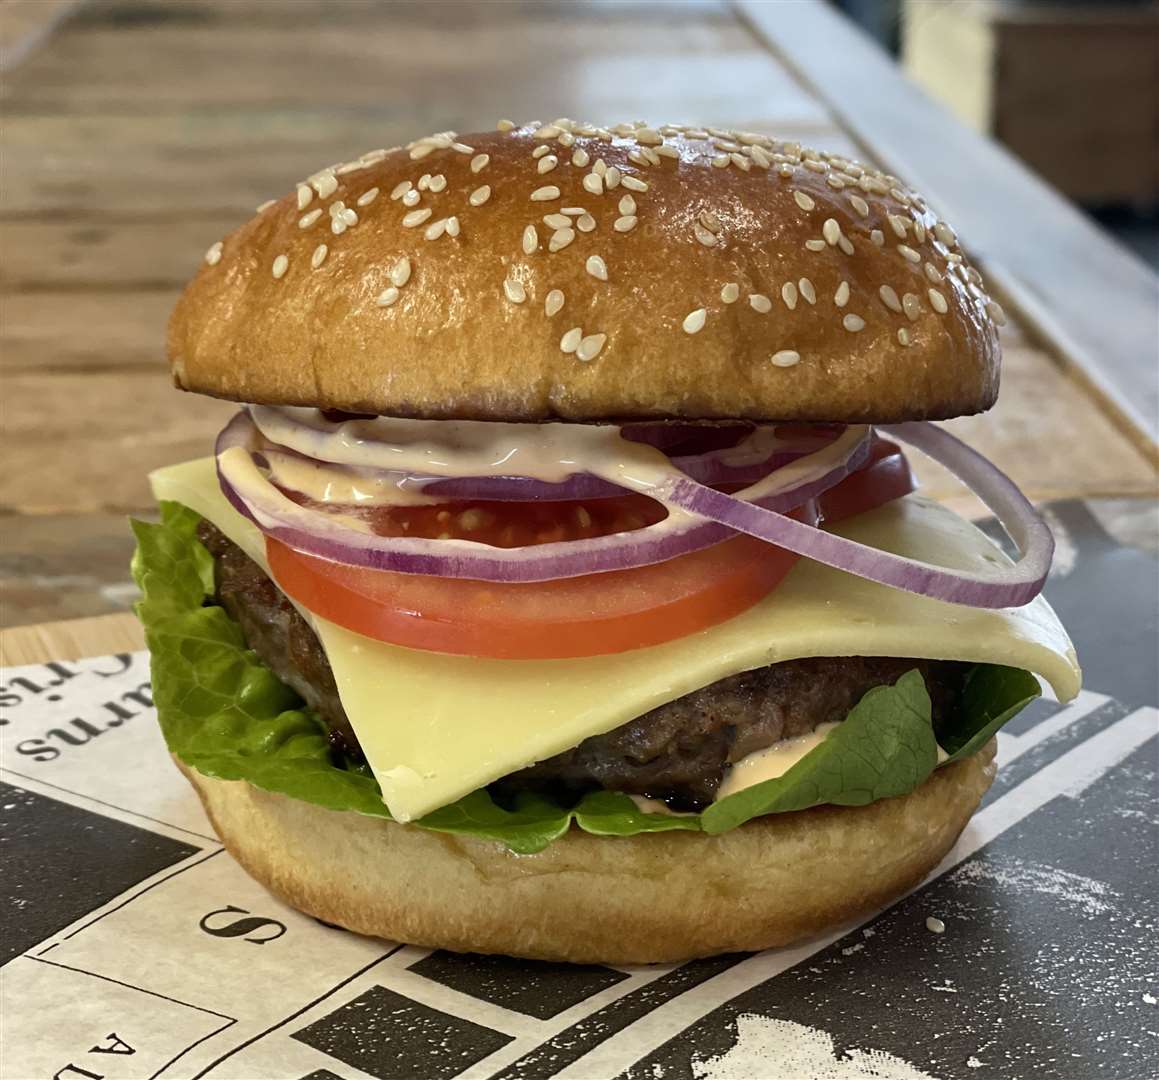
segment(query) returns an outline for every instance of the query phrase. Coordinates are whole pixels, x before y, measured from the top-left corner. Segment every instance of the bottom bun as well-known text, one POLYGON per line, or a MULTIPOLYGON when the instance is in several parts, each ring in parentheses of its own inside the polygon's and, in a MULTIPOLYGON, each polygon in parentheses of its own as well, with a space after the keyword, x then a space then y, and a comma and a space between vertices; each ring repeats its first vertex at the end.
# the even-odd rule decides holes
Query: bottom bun
POLYGON ((994 778, 994 740, 977 754, 938 770, 912 793, 859 807, 826 806, 763 817, 716 837, 686 831, 599 838, 574 828, 538 855, 515 855, 498 842, 440 833, 354 813, 329 810, 241 782, 210 778, 182 765, 227 849, 251 875, 290 905, 322 920, 360 933, 430 947, 561 961, 621 964, 676 961, 727 952, 782 946, 819 933, 885 905, 918 884, 952 846, 994 778))

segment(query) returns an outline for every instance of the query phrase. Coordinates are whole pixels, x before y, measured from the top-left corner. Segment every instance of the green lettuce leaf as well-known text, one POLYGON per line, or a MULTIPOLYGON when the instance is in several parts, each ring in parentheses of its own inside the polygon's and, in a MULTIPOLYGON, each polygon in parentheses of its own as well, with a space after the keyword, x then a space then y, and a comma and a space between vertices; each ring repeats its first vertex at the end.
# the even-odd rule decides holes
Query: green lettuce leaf
MULTIPOLYGON (((370 770, 342 766, 334 762, 323 722, 247 648, 239 625, 209 600, 213 593, 213 559, 195 537, 199 516, 177 503, 162 501, 160 523, 132 522, 138 545, 131 568, 143 595, 137 607, 151 654, 154 699, 168 748, 188 765, 209 776, 241 781, 332 809, 390 818, 370 770)), ((688 830, 719 834, 759 815, 803 809, 820 804, 858 805, 911 791, 936 768, 938 740, 953 760, 973 753, 1039 692, 1036 677, 1019 669, 977 664, 968 675, 961 714, 954 729, 933 734, 929 696, 917 670, 902 676, 895 685, 870 690, 823 742, 781 776, 722 799, 699 814, 670 815, 643 812, 627 795, 604 791, 587 794, 575 807, 563 807, 537 796, 526 796, 514 807, 499 806, 485 790, 477 790, 413 823, 419 827, 495 840, 522 854, 541 851, 575 824, 593 834, 612 837, 657 831, 688 830)))

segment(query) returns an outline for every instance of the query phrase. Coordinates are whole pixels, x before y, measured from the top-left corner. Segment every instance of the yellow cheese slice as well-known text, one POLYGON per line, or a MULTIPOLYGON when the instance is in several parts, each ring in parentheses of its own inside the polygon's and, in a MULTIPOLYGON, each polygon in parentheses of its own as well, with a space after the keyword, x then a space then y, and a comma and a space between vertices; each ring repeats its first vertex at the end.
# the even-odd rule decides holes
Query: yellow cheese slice
MULTIPOLYGON (((1073 646, 1052 609, 1041 596, 1021 609, 974 609, 900 592, 803 559, 765 600, 724 624, 667 644, 605 657, 541 661, 477 659, 421 651, 374 641, 313 615, 311 619, 333 668, 342 703, 393 816, 402 821, 415 819, 507 774, 616 727, 660 705, 733 674, 782 661, 815 656, 873 655, 984 662, 1020 667, 1042 675, 1065 702, 1079 691, 1081 676, 1073 646)), ((912 495, 853 520, 836 530, 860 542, 953 568, 983 570, 1006 558, 982 532, 943 506, 912 495)), ((262 533, 232 508, 220 492, 211 458, 155 471, 150 478, 156 498, 181 502, 212 522, 260 564, 266 566, 262 533)))

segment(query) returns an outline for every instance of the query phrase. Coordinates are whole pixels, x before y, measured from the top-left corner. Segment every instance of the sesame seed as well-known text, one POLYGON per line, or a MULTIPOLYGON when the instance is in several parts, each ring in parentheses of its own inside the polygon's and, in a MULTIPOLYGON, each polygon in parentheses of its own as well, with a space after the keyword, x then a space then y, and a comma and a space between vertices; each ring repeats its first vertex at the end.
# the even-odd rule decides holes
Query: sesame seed
POLYGON ((205 262, 211 266, 215 265, 221 260, 223 245, 220 241, 213 244, 207 251, 205 255, 205 262))
POLYGON ((526 299, 526 291, 524 285, 518 281, 506 279, 503 286, 507 299, 513 303, 522 304, 526 299))
POLYGON ((848 282, 843 280, 836 289, 834 296, 834 303, 839 308, 844 308, 848 302, 850 295, 850 288, 848 282))
POLYGON ((768 296, 759 293, 750 295, 748 299, 751 307, 756 311, 763 314, 769 312, 772 307, 772 302, 768 296))
POLYGON ((403 228, 411 228, 423 224, 432 215, 432 211, 429 207, 411 211, 404 215, 402 222, 403 228))
POLYGON ((363 207, 369 205, 379 196, 379 187, 373 187, 362 194, 356 201, 357 205, 363 207))
POLYGON ((572 243, 576 235, 575 230, 570 227, 555 230, 549 241, 549 251, 556 252, 565 248, 572 243))
POLYGON ((786 178, 792 176, 793 170, 792 165, 785 163, 779 165, 777 170, 779 175, 786 178))
POLYGON ((850 202, 854 209, 860 216, 865 217, 869 215, 869 206, 865 199, 857 195, 850 196, 850 202))
POLYGON ((537 170, 539 174, 544 174, 556 168, 558 161, 557 156, 549 154, 540 159, 537 166, 537 170))
POLYGON ((698 241, 703 245, 709 247, 715 246, 717 242, 717 236, 702 225, 698 223, 694 223, 694 233, 698 241))
POLYGON ((631 162, 640 166, 647 167, 650 163, 643 153, 637 150, 629 151, 628 157, 631 162))
POLYGON ((606 189, 613 190, 619 186, 622 180, 623 175, 617 167, 612 166, 607 168, 604 174, 603 179, 606 189))
POLYGON ((274 199, 270 199, 265 201, 256 207, 255 213, 260 214, 264 212, 276 204, 278 200, 274 199))
POLYGON ((845 315, 842 321, 842 325, 847 331, 856 333, 861 331, 866 326, 865 322, 860 316, 851 313, 845 315))
POLYGON ((529 225, 525 227, 522 236, 522 246, 524 253, 529 255, 533 253, 537 250, 539 241, 537 231, 534 225, 529 225))
POLYGON ((706 309, 702 308, 697 308, 687 314, 682 323, 682 327, 685 333, 692 335, 698 333, 705 325, 707 314, 706 309))
POLYGON ((647 127, 643 127, 636 130, 635 137, 638 142, 647 145, 659 145, 663 143, 663 138, 657 130, 647 127))
POLYGON ((336 218, 341 216, 346 207, 344 201, 340 200, 337 200, 327 208, 331 218, 336 218))
POLYGON ((902 327, 897 330, 897 339, 900 345, 904 347, 908 347, 911 341, 909 332, 907 328, 902 327))
POLYGON ((648 183, 632 175, 624 175, 621 181, 624 187, 632 191, 639 192, 644 192, 648 191, 649 187, 648 183))
POLYGON ((272 269, 272 276, 276 279, 281 279, 285 274, 288 268, 289 262, 288 258, 284 255, 279 255, 273 260, 272 269))
POLYGON ((715 155, 711 160, 712 166, 716 168, 727 168, 730 163, 730 158, 728 154, 715 155))
POLYGON ((634 198, 630 195, 625 195, 620 200, 618 204, 618 208, 621 215, 628 216, 635 214, 637 208, 634 198))
POLYGON ((550 150, 550 146, 546 144, 539 144, 532 152, 532 157, 538 159, 548 154, 550 150))
POLYGON ((914 222, 914 230, 915 240, 920 244, 924 243, 927 235, 925 225, 920 220, 914 222))
POLYGON ((841 235, 841 230, 837 221, 831 217, 825 220, 822 229, 822 234, 824 239, 829 246, 836 246, 841 235))
POLYGON ((328 253, 328 246, 324 243, 317 245, 311 257, 311 265, 313 269, 318 269, 325 260, 328 253))
POLYGON ((721 222, 717 214, 708 210, 702 210, 698 216, 701 223, 709 230, 714 233, 718 233, 721 228, 721 222))
MULTIPOLYGON (((612 227, 617 231, 623 233, 629 232, 636 226, 638 219, 636 216, 626 215, 617 218, 612 227)), ((590 219, 592 220, 594 225, 594 219, 590 219)), ((590 217, 589 215, 584 215, 590 217)))
POLYGON ((384 290, 376 299, 376 304, 381 307, 387 307, 391 306, 399 299, 400 293, 398 288, 391 286, 384 290))
POLYGON ((815 201, 805 192, 798 190, 793 192, 795 201, 802 210, 809 211, 815 209, 815 201))
POLYGON ((575 143, 575 137, 570 131, 564 131, 557 137, 557 141, 562 147, 569 148, 575 143))
POLYGON ((915 294, 907 292, 902 296, 902 306, 904 312, 911 321, 916 320, 921 312, 920 298, 915 294))
POLYGON ((553 213, 543 217, 543 222, 551 228, 556 229, 567 228, 571 226, 571 218, 561 213, 553 213))
POLYGON ((802 163, 806 168, 818 173, 826 173, 829 168, 827 164, 815 159, 805 158, 802 163))
POLYGON ((428 186, 430 191, 436 193, 440 192, 445 189, 447 182, 444 174, 439 173, 432 177, 428 186))
POLYGON ((441 237, 446 230, 447 224, 447 219, 438 219, 427 226, 424 233, 426 240, 435 240, 441 237))
POLYGON ((934 284, 938 284, 942 283, 944 279, 942 275, 931 262, 925 262, 924 267, 925 275, 930 282, 934 284))
POLYGON ((798 291, 796 285, 791 282, 785 282, 781 288, 781 296, 784 303, 791 310, 795 310, 797 303, 798 291))
POLYGON ((676 159, 680 156, 677 147, 666 144, 655 147, 655 151, 658 156, 676 159))
POLYGON ((597 255, 592 255, 586 260, 585 267, 586 271, 592 276, 603 281, 608 281, 608 273, 606 264, 603 258, 597 255))
POLYGON ((602 178, 606 175, 607 167, 606 163, 602 158, 598 158, 595 162, 592 168, 593 172, 602 178))
POLYGON ((802 277, 798 282, 798 286, 801 296, 811 305, 815 305, 816 301, 816 294, 815 289, 810 279, 806 277, 802 277))
POLYGON ((841 251, 848 256, 852 256, 854 253, 854 247, 850 239, 843 234, 838 239, 838 245, 841 251))
POLYGON ((298 222, 298 228, 303 229, 308 228, 316 222, 321 216, 322 212, 321 208, 317 208, 308 212, 301 217, 298 222))
POLYGON ((563 207, 560 212, 565 215, 572 216, 580 216, 586 213, 586 210, 582 207, 563 207))
POLYGON ((413 186, 411 180, 403 180, 397 184, 391 193, 390 197, 392 201, 397 200, 410 191, 413 186))
POLYGON ((548 185, 539 188, 532 192, 530 196, 531 201, 548 201, 560 198, 560 189, 553 185, 548 185))
POLYGON ((944 222, 938 221, 933 227, 934 234, 937 239, 951 249, 957 245, 957 238, 953 228, 944 222))
POLYGON ((436 148, 433 144, 427 143, 423 143, 412 147, 409 152, 409 156, 411 160, 419 160, 426 157, 436 148))
POLYGON ((335 192, 338 186, 338 182, 333 172, 325 171, 310 180, 311 184, 321 198, 327 198, 335 192))
POLYGON ((300 183, 296 186, 297 200, 297 206, 299 210, 304 210, 312 200, 314 196, 314 192, 312 188, 306 184, 300 183))
POLYGON ((982 285, 982 278, 979 272, 972 266, 966 266, 965 271, 966 277, 968 281, 975 285, 980 286, 982 285))
POLYGON ((557 126, 552 124, 542 126, 535 132, 535 136, 546 139, 554 138, 561 133, 561 129, 557 126))
POLYGON ((808 250, 816 252, 824 251, 827 246, 825 240, 811 239, 805 242, 805 246, 808 250))
POLYGON ((560 290, 554 289, 547 294, 545 301, 545 316, 552 317, 560 311, 564 305, 565 299, 564 293, 560 290))
POLYGON ((491 187, 488 185, 482 185, 471 192, 468 198, 469 205, 476 207, 480 206, 487 202, 491 194, 491 187))
POLYGON ((579 346, 583 338, 582 328, 577 326, 568 330, 560 339, 560 349, 565 353, 574 353, 579 346))
POLYGON ((827 185, 837 190, 843 190, 846 185, 844 180, 842 180, 840 176, 835 173, 830 173, 826 178, 827 185))
POLYGON ((575 354, 577 359, 584 362, 590 361, 596 357, 602 349, 607 339, 607 334, 595 334, 583 338, 576 349, 575 354))
POLYGON ((931 305, 936 312, 940 314, 946 314, 948 311, 948 304, 943 294, 934 288, 927 289, 927 295, 931 305))
POLYGON ((1007 319, 1004 310, 998 302, 991 299, 986 302, 986 309, 992 320, 997 326, 1002 326, 1006 325, 1007 319))
POLYGON ((770 357, 771 363, 775 366, 785 368, 794 366, 800 362, 800 354, 793 350, 780 350, 770 357))
POLYGON ((410 278, 412 269, 409 257, 403 255, 395 264, 392 268, 389 275, 392 284, 400 288, 406 284, 410 278))
POLYGON ((870 232, 870 237, 875 246, 882 247, 885 241, 883 232, 879 229, 875 229, 870 232))
POLYGON ((902 239, 906 239, 908 220, 898 215, 887 214, 887 220, 895 235, 902 239))
POLYGON ((342 211, 340 215, 343 222, 347 227, 352 227, 357 224, 359 219, 357 213, 353 209, 347 208, 342 211))
POLYGON ((497 122, 496 129, 503 132, 512 130, 516 127, 515 123, 508 119, 501 119, 497 122))
POLYGON ((416 206, 421 200, 421 192, 417 189, 412 188, 403 195, 401 200, 404 206, 411 207, 416 206))
POLYGON ((582 185, 585 190, 592 194, 599 195, 603 193, 604 187, 604 181, 602 176, 597 173, 593 172, 585 175, 582 179, 582 185))
POLYGON ((755 164, 762 169, 766 169, 770 168, 772 161, 768 154, 759 145, 751 145, 747 150, 755 164))
POLYGON ((921 257, 917 251, 906 245, 900 244, 897 249, 900 254, 908 261, 912 263, 921 263, 921 257))
POLYGON ((736 283, 726 283, 721 290, 720 297, 721 301, 726 304, 732 304, 738 299, 740 294, 739 285, 736 283))
POLYGON ((582 148, 576 148, 572 156, 572 164, 577 167, 586 167, 590 161, 590 155, 582 148))
POLYGON ((883 303, 890 309, 898 313, 902 313, 903 309, 897 295, 896 291, 891 287, 887 285, 882 285, 879 289, 879 295, 883 303))
POLYGON ((926 919, 925 923, 927 930, 936 934, 944 933, 945 929, 945 924, 941 919, 931 916, 926 919))

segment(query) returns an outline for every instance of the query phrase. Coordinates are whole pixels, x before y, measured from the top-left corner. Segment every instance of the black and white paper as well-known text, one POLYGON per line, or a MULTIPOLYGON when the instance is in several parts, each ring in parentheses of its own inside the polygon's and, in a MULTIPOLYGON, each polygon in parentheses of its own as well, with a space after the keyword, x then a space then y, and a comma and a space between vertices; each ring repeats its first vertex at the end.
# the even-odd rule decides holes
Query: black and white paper
POLYGON ((1156 667, 1153 556, 1112 542, 1081 503, 1054 507, 1054 525, 1073 547, 1048 592, 1076 637, 1090 687, 1066 707, 1043 698, 1001 732, 999 778, 956 847, 926 883, 885 912, 797 948, 645 968, 579 967, 445 953, 368 939, 321 924, 282 905, 244 874, 217 842, 194 795, 168 759, 150 702, 147 655, 138 653, 7 669, 0 680, 0 819, 3 823, 2 1062, 4 1080, 127 1080, 149 1077, 308 1080, 371 1078, 634 1080, 925 1080, 929 1078, 1153 1078, 1159 1074, 1159 951, 1156 667))

